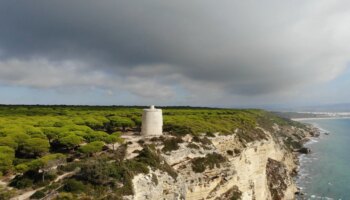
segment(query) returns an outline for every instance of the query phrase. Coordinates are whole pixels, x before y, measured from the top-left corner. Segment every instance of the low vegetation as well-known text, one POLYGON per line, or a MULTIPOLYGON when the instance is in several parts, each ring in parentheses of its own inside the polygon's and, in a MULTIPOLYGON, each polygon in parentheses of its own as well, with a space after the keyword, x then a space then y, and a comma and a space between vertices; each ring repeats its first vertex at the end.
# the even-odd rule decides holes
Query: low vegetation
POLYGON ((192 167, 193 171, 197 173, 201 173, 205 171, 207 168, 212 169, 215 167, 220 167, 220 164, 226 161, 226 158, 220 154, 216 153, 211 153, 213 154, 208 154, 204 157, 199 157, 192 160, 192 167))
POLYGON ((180 138, 182 137, 174 137, 176 138, 171 138, 164 140, 163 145, 164 143, 164 147, 162 149, 163 152, 168 152, 173 151, 179 149, 179 143, 181 143, 184 141, 180 138))

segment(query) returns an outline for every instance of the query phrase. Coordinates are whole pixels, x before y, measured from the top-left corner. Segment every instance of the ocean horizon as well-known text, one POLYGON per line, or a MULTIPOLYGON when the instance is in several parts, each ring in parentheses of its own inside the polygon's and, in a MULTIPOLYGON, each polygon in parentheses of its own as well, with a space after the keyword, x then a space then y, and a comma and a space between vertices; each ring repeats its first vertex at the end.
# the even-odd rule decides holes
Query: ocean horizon
POLYGON ((313 151, 309 154, 304 154, 299 156, 300 163, 299 174, 296 180, 298 186, 303 194, 305 194, 297 199, 328 199, 341 200, 350 199, 350 185, 348 184, 350 181, 350 146, 348 145, 350 141, 350 119, 312 119, 308 120, 304 120, 301 122, 311 124, 320 129, 321 133, 320 138, 313 138, 304 145, 313 151))

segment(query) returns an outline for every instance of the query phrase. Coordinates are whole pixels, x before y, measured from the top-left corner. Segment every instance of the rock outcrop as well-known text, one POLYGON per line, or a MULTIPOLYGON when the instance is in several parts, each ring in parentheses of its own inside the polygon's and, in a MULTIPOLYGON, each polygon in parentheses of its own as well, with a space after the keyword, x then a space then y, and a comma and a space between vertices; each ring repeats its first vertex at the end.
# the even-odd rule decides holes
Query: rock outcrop
POLYGON ((300 149, 299 148, 298 152, 303 154, 307 154, 311 153, 311 150, 308 148, 304 147, 300 149))

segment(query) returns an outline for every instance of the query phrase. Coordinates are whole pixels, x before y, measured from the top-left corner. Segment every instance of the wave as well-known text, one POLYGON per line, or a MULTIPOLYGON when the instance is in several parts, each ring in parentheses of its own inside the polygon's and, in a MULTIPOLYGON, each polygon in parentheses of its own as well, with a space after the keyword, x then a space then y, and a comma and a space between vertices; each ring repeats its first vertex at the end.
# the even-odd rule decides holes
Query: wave
MULTIPOLYGON (((312 195, 310 195, 311 200, 312 199, 316 199, 329 200, 334 200, 334 198, 322 196, 312 195)), ((341 200, 340 198, 339 200, 341 200)))

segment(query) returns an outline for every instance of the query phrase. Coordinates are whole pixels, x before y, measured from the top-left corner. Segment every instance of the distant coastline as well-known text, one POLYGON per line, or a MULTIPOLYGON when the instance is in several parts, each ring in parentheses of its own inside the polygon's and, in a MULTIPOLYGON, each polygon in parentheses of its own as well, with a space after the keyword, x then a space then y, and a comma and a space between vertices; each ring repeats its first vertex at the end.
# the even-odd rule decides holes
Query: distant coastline
POLYGON ((349 119, 350 117, 350 113, 348 112, 310 112, 302 111, 299 111, 295 112, 273 112, 276 114, 281 117, 296 121, 314 120, 323 119, 349 119))
POLYGON ((339 117, 318 117, 302 118, 291 118, 291 120, 295 121, 299 121, 312 120, 316 120, 331 119, 350 119, 350 116, 343 117, 337 116, 339 117))

